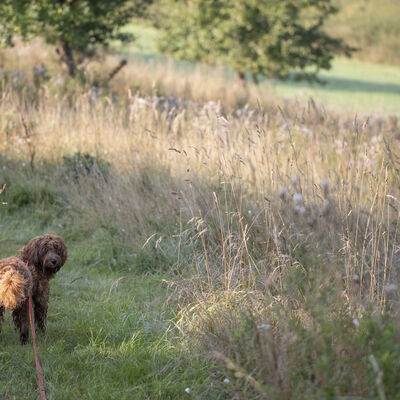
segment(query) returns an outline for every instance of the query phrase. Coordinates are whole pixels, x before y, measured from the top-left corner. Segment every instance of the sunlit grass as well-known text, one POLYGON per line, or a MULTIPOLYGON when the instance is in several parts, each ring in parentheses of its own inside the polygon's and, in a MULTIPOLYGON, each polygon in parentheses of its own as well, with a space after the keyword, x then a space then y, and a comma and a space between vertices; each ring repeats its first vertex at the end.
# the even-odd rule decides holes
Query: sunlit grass
POLYGON ((336 59, 333 64, 332 70, 321 72, 320 77, 325 83, 323 86, 317 85, 312 86, 304 83, 293 83, 277 82, 272 85, 276 88, 276 93, 282 96, 294 97, 298 98, 300 102, 306 101, 310 96, 324 102, 328 107, 345 108, 361 115, 370 114, 398 114, 400 109, 400 70, 397 66, 383 65, 359 61, 358 60, 336 59))

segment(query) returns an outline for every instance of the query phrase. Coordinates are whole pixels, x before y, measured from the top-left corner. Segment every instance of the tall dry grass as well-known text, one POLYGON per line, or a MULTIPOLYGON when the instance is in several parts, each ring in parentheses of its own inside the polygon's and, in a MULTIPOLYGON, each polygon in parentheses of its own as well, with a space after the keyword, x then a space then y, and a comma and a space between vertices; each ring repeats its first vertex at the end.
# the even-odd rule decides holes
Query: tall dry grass
POLYGON ((253 93, 199 72, 182 77, 172 69, 130 66, 108 87, 93 86, 96 64, 82 86, 60 81, 56 75, 35 85, 34 77, 8 74, 3 80, 0 107, 0 148, 7 177, 34 176, 38 169, 45 170, 44 179, 60 189, 73 212, 87 225, 103 227, 129 246, 134 246, 138 238, 148 236, 143 246, 172 255, 174 267, 167 280, 178 296, 180 308, 178 327, 191 347, 194 342, 205 348, 232 373, 232 398, 313 398, 318 395, 371 395, 393 390, 370 378, 377 373, 366 358, 374 344, 362 342, 371 332, 358 322, 398 312, 399 257, 398 248, 399 202, 399 121, 395 118, 387 119, 330 113, 311 101, 305 105, 260 99, 253 93), (99 169, 77 176, 70 175, 63 162, 63 156, 86 152, 112 166, 106 175, 99 169), (136 92, 131 83, 135 78, 136 92))

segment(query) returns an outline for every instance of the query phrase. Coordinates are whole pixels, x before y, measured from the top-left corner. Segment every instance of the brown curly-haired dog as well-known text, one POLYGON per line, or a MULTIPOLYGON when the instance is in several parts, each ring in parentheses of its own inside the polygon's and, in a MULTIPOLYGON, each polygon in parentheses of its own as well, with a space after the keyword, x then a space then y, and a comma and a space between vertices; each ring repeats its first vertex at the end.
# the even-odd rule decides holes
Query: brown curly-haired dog
POLYGON ((13 321, 20 334, 20 339, 22 344, 27 342, 29 335, 29 307, 28 300, 30 295, 32 297, 34 310, 35 321, 38 326, 44 333, 48 306, 49 292, 49 282, 64 264, 67 257, 67 249, 63 239, 59 236, 48 234, 47 235, 36 237, 30 240, 20 251, 19 256, 14 256, 0 260, 0 323, 3 318, 5 309, 12 310, 13 321), (28 260, 28 266, 25 265, 28 260))

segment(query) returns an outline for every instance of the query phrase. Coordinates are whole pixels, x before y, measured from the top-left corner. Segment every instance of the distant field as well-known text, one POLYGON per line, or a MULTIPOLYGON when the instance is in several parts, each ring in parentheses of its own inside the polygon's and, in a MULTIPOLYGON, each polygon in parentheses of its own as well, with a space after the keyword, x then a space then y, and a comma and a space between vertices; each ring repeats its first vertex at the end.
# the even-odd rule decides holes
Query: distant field
MULTIPOLYGON (((399 113, 400 107, 400 67, 375 63, 366 62, 355 59, 336 59, 331 70, 321 72, 320 78, 327 83, 323 85, 312 85, 306 82, 284 82, 265 80, 261 83, 261 88, 268 88, 267 93, 271 94, 271 87, 280 96, 293 98, 306 99, 313 97, 316 101, 321 101, 329 107, 344 108, 361 114, 368 113, 375 113, 386 114, 399 113)), ((167 61, 166 57, 157 53, 156 40, 158 31, 150 26, 142 25, 131 25, 126 29, 135 34, 137 39, 135 43, 124 47, 113 45, 115 49, 132 59, 151 60, 156 63, 163 63, 167 61)), ((195 64, 190 62, 183 62, 175 61, 177 68, 195 68, 195 64)), ((235 79, 232 71, 226 70, 227 79, 235 79)))
POLYGON ((400 66, 400 26, 399 22, 400 2, 396 0, 334 0, 334 4, 338 7, 339 12, 328 20, 326 27, 329 33, 333 34, 342 38, 349 44, 358 48, 357 56, 365 60, 389 63, 394 63, 400 66))
POLYGON ((312 97, 333 106, 350 108, 359 113, 400 113, 400 67, 365 62, 354 59, 336 59, 331 70, 322 72, 319 77, 327 83, 323 86, 319 85, 311 85, 306 82, 274 82, 273 85, 279 95, 294 97, 312 97))

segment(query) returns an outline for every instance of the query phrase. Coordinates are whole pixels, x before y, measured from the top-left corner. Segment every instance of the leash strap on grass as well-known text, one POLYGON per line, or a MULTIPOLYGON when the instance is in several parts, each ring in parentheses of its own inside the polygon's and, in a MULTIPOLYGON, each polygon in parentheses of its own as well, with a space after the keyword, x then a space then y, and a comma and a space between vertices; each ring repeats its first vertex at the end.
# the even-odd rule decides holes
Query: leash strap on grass
MULTIPOLYGON (((43 378, 41 367, 39 362, 37 348, 36 343, 36 339, 34 321, 34 317, 32 303, 32 299, 30 295, 29 297, 29 317, 32 335, 33 341, 33 345, 36 367, 36 368, 38 379, 38 383, 40 395, 40 399, 42 400, 46 400, 43 378)), ((26 267, 28 267, 28 260, 26 263, 26 267)))

